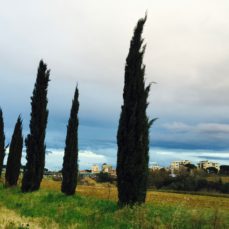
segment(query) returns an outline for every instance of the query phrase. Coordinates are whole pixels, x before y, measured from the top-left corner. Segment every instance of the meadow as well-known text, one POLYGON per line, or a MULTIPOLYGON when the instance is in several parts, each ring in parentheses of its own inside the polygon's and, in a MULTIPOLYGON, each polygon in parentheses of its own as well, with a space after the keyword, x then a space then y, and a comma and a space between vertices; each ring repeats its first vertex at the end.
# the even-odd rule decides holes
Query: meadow
POLYGON ((229 228, 229 198, 225 196, 220 196, 216 197, 212 196, 171 193, 164 192, 148 191, 147 196, 147 201, 145 205, 128 208, 119 209, 117 206, 117 191, 115 187, 108 184, 90 186, 78 185, 76 195, 72 196, 66 196, 60 192, 60 182, 44 179, 40 190, 36 192, 23 194, 19 188, 5 189, 2 184, 0 187, 0 228, 6 228, 10 229, 17 228, 114 228, 178 228, 176 229, 185 228, 213 228, 217 229, 222 228, 229 228))

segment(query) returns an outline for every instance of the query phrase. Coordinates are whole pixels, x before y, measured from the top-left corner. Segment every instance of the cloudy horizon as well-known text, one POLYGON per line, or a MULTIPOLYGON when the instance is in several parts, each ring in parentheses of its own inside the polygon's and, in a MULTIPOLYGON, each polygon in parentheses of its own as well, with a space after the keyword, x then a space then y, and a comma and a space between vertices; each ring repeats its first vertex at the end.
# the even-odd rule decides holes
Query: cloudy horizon
POLYGON ((63 152, 66 133, 66 127, 75 86, 78 82, 80 94, 79 129, 80 163, 81 168, 89 168, 92 163, 102 163, 102 161, 116 165, 116 134, 122 102, 122 96, 125 60, 134 28, 138 19, 144 16, 147 10, 148 16, 143 35, 147 45, 144 60, 146 67, 146 83, 155 82, 152 86, 149 99, 148 117, 153 118, 158 117, 150 131, 150 163, 157 162, 162 165, 167 166, 171 160, 184 159, 190 159, 195 163, 199 160, 207 159, 227 164, 229 159, 229 76, 229 14, 229 2, 225 0, 220 1, 210 0, 177 0, 171 1, 167 0, 157 1, 142 0, 112 1, 100 0, 96 2, 89 0, 81 1, 75 0, 65 1, 61 0, 39 1, 0 1, 1 5, 0 12, 0 52, 0 106, 3 111, 7 144, 10 140, 17 117, 21 113, 23 120, 23 133, 25 137, 28 133, 30 116, 30 99, 34 85, 39 60, 43 59, 51 70, 48 97, 48 104, 49 114, 46 140, 47 150, 54 152, 46 155, 46 167, 57 169, 62 166, 61 157, 63 152))

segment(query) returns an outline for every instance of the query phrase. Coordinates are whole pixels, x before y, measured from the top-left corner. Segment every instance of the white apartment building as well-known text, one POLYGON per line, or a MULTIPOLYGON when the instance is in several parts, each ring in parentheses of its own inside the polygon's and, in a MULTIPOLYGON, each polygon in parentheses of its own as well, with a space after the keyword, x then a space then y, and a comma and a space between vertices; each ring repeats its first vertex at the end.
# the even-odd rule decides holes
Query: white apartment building
POLYGON ((95 163, 92 167, 91 172, 94 173, 99 173, 100 171, 99 170, 99 166, 96 164, 95 163))
POLYGON ((182 160, 180 161, 175 161, 171 162, 170 167, 171 170, 178 170, 183 166, 187 164, 191 164, 191 161, 189 160, 182 160))
POLYGON ((161 170, 159 169, 163 168, 156 163, 153 163, 151 168, 152 168, 153 171, 157 170, 161 170))
POLYGON ((111 173, 112 171, 112 165, 109 165, 105 163, 102 165, 102 172, 107 173, 111 173))
POLYGON ((199 169, 206 169, 210 167, 214 167, 215 168, 219 171, 220 169, 220 164, 215 162, 211 162, 207 160, 205 161, 201 161, 197 164, 199 169))

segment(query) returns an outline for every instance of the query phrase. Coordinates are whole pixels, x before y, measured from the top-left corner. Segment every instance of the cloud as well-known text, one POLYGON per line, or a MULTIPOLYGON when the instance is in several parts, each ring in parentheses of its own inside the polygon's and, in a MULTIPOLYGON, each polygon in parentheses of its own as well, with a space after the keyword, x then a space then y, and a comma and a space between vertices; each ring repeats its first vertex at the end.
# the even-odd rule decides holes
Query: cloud
MULTIPOLYGON (((79 152, 79 156, 78 161, 80 170, 81 169, 86 169, 84 168, 90 169, 93 164, 95 164, 95 163, 100 165, 109 161, 103 154, 96 153, 88 150, 80 150, 79 152)), ((62 169, 63 162, 64 150, 62 149, 56 150, 58 149, 47 149, 48 153, 46 154, 45 163, 45 167, 49 169, 57 171, 62 169)), ((26 163, 25 156, 26 155, 24 151, 22 159, 22 163, 23 165, 26 163)), ((7 159, 8 158, 5 158, 5 163, 7 159)))
POLYGON ((215 134, 229 134, 229 124, 210 123, 202 123, 204 124, 199 124, 197 127, 198 131, 202 133, 215 134))
MULTIPOLYGON (((90 168, 93 164, 101 164, 107 162, 107 160, 105 156, 100 154, 97 154, 91 151, 83 150, 84 151, 79 151, 79 159, 78 161, 80 169, 86 168, 90 168)), ((52 154, 50 154, 46 155, 46 167, 51 168, 57 170, 61 169, 62 167, 64 152, 63 150, 58 150, 58 151, 54 149, 53 151, 52 149, 52 154)))
POLYGON ((174 122, 172 123, 167 123, 163 124, 163 127, 171 131, 181 132, 185 132, 190 131, 190 129, 194 128, 193 127, 184 123, 180 122, 174 122))
POLYGON ((215 150, 220 151, 229 149, 228 137, 229 133, 229 125, 226 123, 201 123, 179 122, 175 121, 161 124, 158 128, 152 128, 151 138, 151 147, 159 147, 171 149, 186 149, 199 150, 203 149, 208 150, 215 150))
POLYGON ((30 101, 37 71, 38 62, 42 57, 51 69, 51 78, 48 94, 48 102, 49 115, 47 133, 47 147, 59 149, 64 147, 66 132, 66 127, 75 86, 78 81, 80 93, 80 116, 79 142, 81 149, 97 150, 116 147, 116 136, 119 116, 121 111, 125 61, 134 27, 138 19, 143 16, 146 9, 148 9, 148 17, 144 32, 145 41, 147 45, 144 61, 146 68, 146 83, 156 81, 157 85, 152 85, 150 94, 148 114, 150 118, 160 117, 151 130, 151 145, 171 149, 214 149, 219 151, 229 148, 227 139, 229 118, 229 77, 229 28, 228 1, 200 0, 187 1, 175 0, 167 0, 155 1, 141 0, 112 1, 103 0, 95 2, 89 0, 81 1, 44 0, 34 1, 20 0, 22 1, 1 1, 0 16, 0 34, 4 34, 0 39, 0 93, 0 106, 3 108, 7 140, 9 143, 18 114, 22 114, 23 120, 24 137, 28 133, 30 114, 30 101))
POLYGON ((221 156, 198 156, 198 158, 208 160, 214 160, 218 161, 221 160, 225 161, 229 161, 229 160, 228 156, 223 157, 221 156))
POLYGON ((165 128, 171 131, 180 132, 188 132, 188 131, 201 133, 212 134, 229 134, 229 124, 213 123, 200 123, 196 125, 191 125, 180 122, 175 122, 171 123, 167 123, 163 125, 164 127, 165 128))

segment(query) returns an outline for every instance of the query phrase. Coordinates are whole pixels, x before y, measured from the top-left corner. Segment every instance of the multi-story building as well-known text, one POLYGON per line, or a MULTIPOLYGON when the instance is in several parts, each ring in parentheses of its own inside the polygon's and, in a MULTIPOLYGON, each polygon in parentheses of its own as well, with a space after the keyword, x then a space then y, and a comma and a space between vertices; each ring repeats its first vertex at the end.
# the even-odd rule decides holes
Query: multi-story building
POLYGON ((117 177, 116 170, 117 169, 112 169, 110 173, 110 175, 112 178, 116 178, 117 177))
POLYGON ((182 160, 180 161, 175 161, 171 162, 170 167, 170 168, 172 171, 181 169, 184 165, 191 164, 191 161, 187 160, 182 160))
POLYGON ((92 177, 95 176, 92 172, 92 170, 86 170, 88 169, 84 170, 80 170, 79 172, 79 176, 82 178, 88 177, 92 177))
POLYGON ((201 161, 197 164, 199 169, 206 169, 210 167, 213 167, 216 168, 219 172, 220 168, 220 164, 215 162, 211 162, 207 160, 203 161, 201 161))
POLYGON ((161 170, 159 169, 163 168, 156 163, 153 163, 151 168, 152 168, 153 171, 157 170, 161 170))
POLYGON ((99 167, 97 164, 94 164, 91 169, 92 173, 99 173, 100 172, 99 167))
POLYGON ((107 173, 111 173, 112 171, 112 165, 109 165, 105 163, 102 165, 102 172, 107 173))

